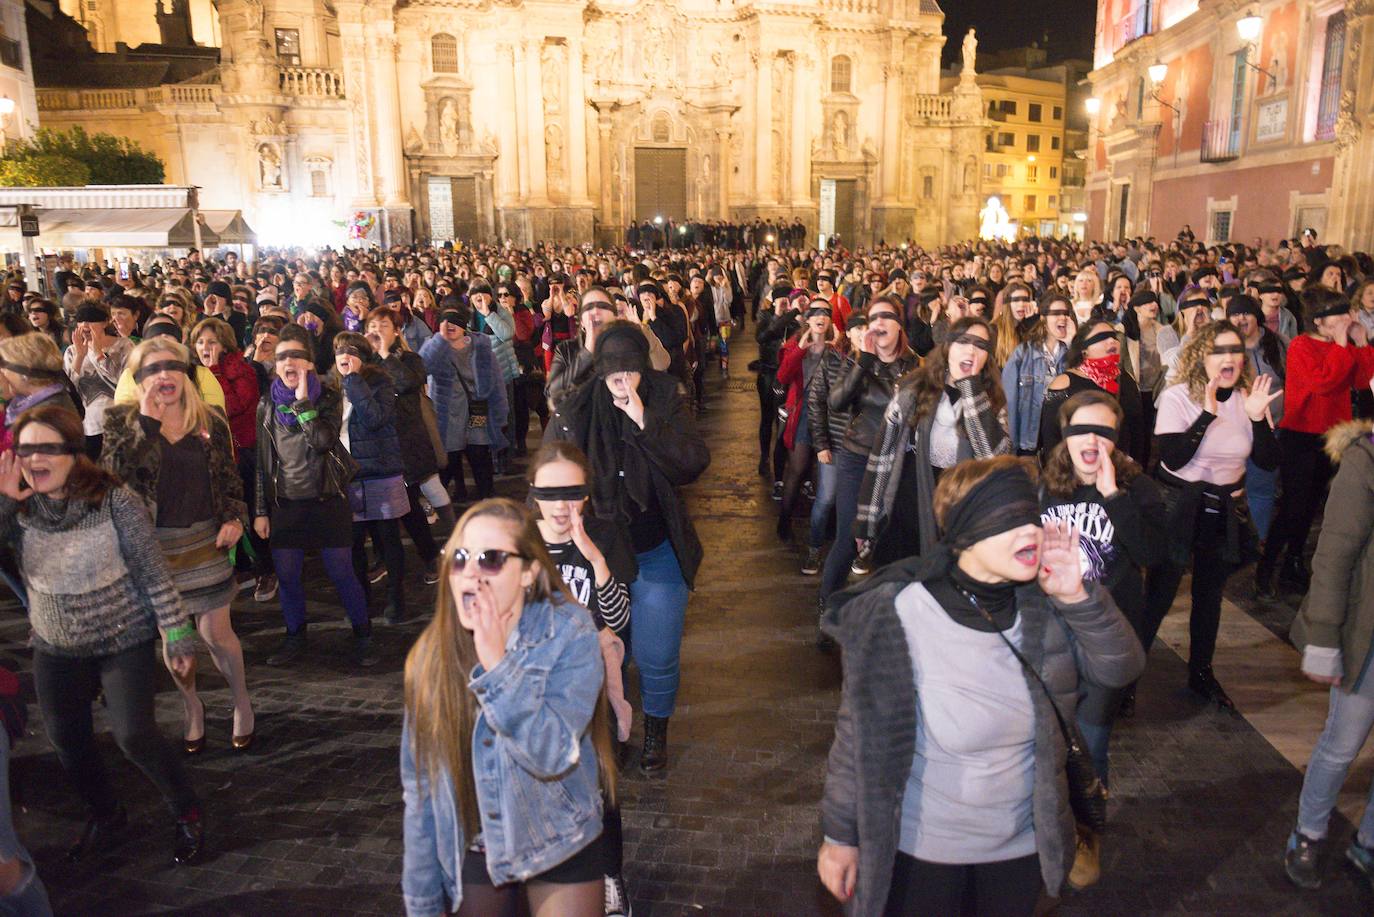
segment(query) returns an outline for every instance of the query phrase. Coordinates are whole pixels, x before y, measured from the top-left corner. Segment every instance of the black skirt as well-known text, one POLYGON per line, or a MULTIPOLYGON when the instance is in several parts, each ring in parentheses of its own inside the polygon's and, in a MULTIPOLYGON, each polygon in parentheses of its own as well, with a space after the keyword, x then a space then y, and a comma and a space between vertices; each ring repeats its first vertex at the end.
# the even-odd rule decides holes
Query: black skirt
POLYGON ((345 497, 338 495, 316 500, 281 500, 272 509, 270 520, 270 548, 275 549, 317 550, 327 548, 352 548, 352 512, 345 497))

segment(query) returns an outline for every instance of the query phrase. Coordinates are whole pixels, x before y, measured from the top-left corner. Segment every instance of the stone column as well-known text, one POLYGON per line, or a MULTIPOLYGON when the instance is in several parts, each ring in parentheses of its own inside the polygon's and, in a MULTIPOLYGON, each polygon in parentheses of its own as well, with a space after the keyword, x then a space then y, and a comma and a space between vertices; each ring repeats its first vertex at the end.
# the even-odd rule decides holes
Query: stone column
POLYGON ((613 222, 612 173, 612 141, 611 137, 612 125, 609 110, 598 110, 598 142, 600 181, 600 211, 603 225, 617 229, 613 222))
POLYGON ((881 161, 881 183, 880 202, 887 204, 896 204, 899 192, 900 156, 901 81, 899 58, 895 47, 883 69, 885 81, 884 88, 883 125, 881 161))
POLYGON ((544 133, 545 128, 540 68, 543 37, 526 39, 525 50, 526 115, 528 139, 522 148, 529 152, 530 203, 548 203, 545 138, 544 133))
POLYGON ((772 176, 773 158, 771 146, 772 117, 771 106, 771 72, 773 55, 761 52, 756 59, 756 115, 755 119, 756 145, 754 173, 755 205, 773 201, 772 176))
POLYGON ((397 41, 390 22, 376 22, 373 27, 367 46, 372 71, 375 100, 375 132, 378 150, 378 173, 381 184, 380 195, 385 206, 402 206, 409 203, 404 175, 404 162, 396 64, 397 41))
POLYGON ((790 167, 790 202, 793 207, 807 207, 811 205, 809 185, 810 166, 809 157, 810 146, 808 129, 810 70, 808 57, 799 51, 791 55, 792 102, 790 167))
POLYGON ((718 184, 718 211, 717 218, 723 220, 729 220, 729 177, 731 173, 730 156, 730 131, 726 129, 717 129, 716 133, 717 141, 717 160, 719 173, 718 184))
MULTIPOLYGON (((497 131, 498 157, 497 186, 495 196, 501 207, 509 206, 522 194, 519 170, 519 155, 516 142, 508 128, 497 131)), ((513 67, 513 49, 509 43, 501 43, 496 48, 496 72, 498 87, 498 93, 503 113, 518 113, 515 93, 513 67)))
POLYGON ((527 85, 526 46, 524 42, 517 42, 513 47, 513 106, 512 111, 515 115, 518 159, 519 197, 521 204, 528 204, 531 192, 530 163, 531 156, 527 85))
POLYGON ((586 130, 587 112, 583 63, 583 50, 580 37, 571 37, 569 41, 567 58, 569 67, 568 80, 568 142, 571 203, 575 205, 589 205, 587 170, 587 134, 586 130))

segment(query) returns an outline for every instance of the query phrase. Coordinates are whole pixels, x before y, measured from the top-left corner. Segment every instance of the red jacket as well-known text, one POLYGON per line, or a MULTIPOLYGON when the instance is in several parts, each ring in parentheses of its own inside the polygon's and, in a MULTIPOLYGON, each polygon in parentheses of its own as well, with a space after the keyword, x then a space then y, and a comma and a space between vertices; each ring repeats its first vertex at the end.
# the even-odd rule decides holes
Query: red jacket
POLYGON ((227 418, 236 450, 252 449, 256 443, 256 415, 259 398, 259 387, 256 373, 239 352, 226 352, 217 365, 209 367, 224 391, 227 418))
POLYGON ((799 346, 799 334, 786 341, 780 351, 780 363, 776 378, 779 384, 787 386, 786 408, 788 413, 783 435, 784 443, 789 450, 793 448, 803 405, 805 401, 807 380, 804 376, 804 361, 807 351, 799 346))
POLYGON ((1337 345, 1303 333, 1292 341, 1287 352, 1284 392, 1284 414, 1279 425, 1282 429, 1321 435, 1337 424, 1352 419, 1351 390, 1367 388, 1374 373, 1374 348, 1337 345))

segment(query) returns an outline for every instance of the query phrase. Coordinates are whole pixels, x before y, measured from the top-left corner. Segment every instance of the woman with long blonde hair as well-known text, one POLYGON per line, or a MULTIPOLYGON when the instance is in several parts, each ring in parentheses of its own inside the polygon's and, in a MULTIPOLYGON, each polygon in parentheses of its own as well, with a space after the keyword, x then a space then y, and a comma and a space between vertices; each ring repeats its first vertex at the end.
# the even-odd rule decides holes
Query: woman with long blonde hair
MULTIPOLYGON (((183 603, 192 616, 217 668, 225 676, 234 698, 232 747, 242 752, 252 745, 256 726, 247 688, 241 644, 230 623, 230 604, 238 589, 228 553, 245 531, 247 511, 229 424, 222 414, 207 405, 189 376, 193 365, 188 348, 162 335, 137 345, 127 363, 139 390, 139 402, 107 409, 101 461, 143 500, 155 525, 155 534, 183 603)), ((185 710, 185 754, 196 755, 206 747, 205 706, 197 694, 194 663, 187 674, 178 674, 164 648, 164 657, 181 693, 185 710)))
POLYGON ((1103 288, 1101 279, 1094 267, 1089 266, 1080 270, 1074 280, 1073 308, 1077 324, 1082 325, 1090 319, 1094 310, 1102 302, 1103 288))
POLYGON ((522 889, 528 896, 532 917, 599 917, 603 912, 602 796, 614 800, 614 766, 603 687, 605 670, 592 614, 574 602, 551 560, 538 526, 528 510, 507 498, 483 500, 464 513, 443 551, 435 615, 409 653, 405 669, 405 714, 401 752, 401 777, 405 800, 403 890, 407 914, 513 915, 522 889))

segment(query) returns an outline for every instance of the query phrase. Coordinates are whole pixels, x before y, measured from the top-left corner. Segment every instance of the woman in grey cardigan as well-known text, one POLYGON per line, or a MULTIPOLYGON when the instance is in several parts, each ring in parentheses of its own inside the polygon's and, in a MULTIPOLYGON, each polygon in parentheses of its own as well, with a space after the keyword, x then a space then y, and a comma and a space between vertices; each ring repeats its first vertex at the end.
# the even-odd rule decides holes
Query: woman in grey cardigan
POLYGON ((966 892, 980 915, 1031 915, 1042 890, 1057 895, 1074 858, 1074 830, 1064 766, 1066 752, 1053 705, 1072 723, 1080 681, 1123 688, 1143 671, 1145 652, 1106 590, 1082 582, 1076 532, 1051 526, 1042 531, 1035 488, 1025 459, 1004 456, 961 463, 942 475, 934 496, 934 513, 944 535, 929 553, 886 567, 860 586, 832 596, 824 625, 844 650, 844 685, 822 802, 823 842, 818 859, 819 877, 837 899, 851 902, 853 916, 960 913, 966 892), (1012 646, 1036 672, 1023 670, 1012 646))

